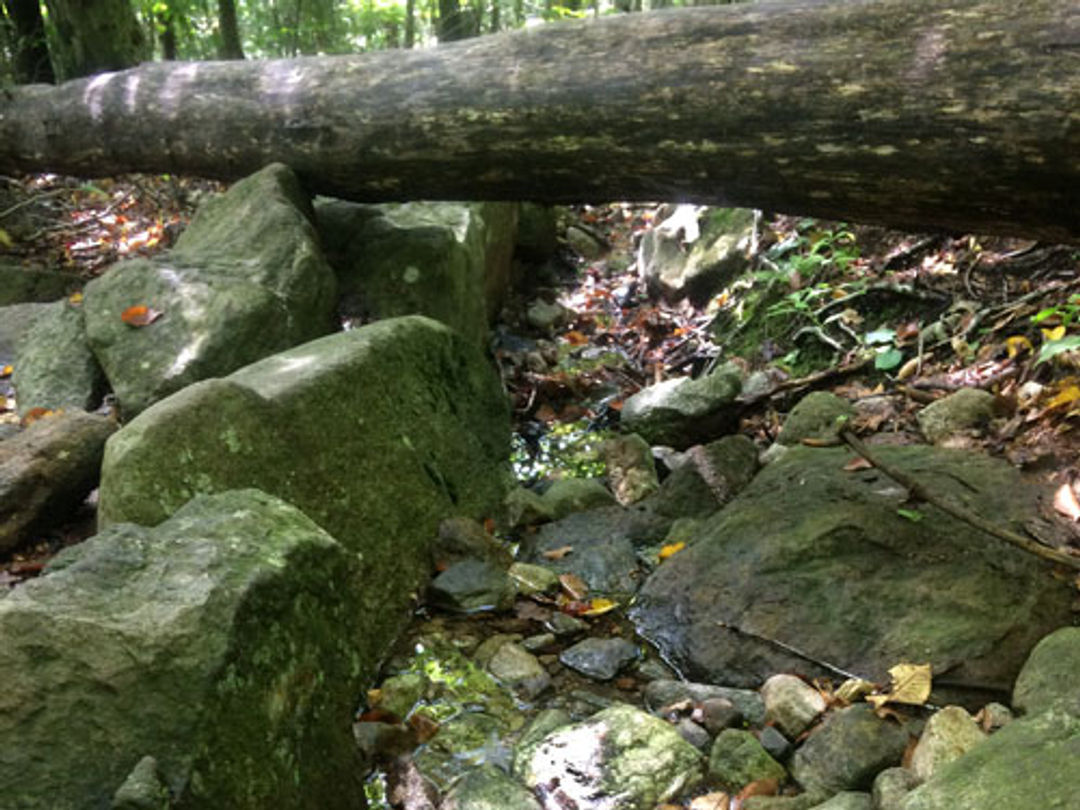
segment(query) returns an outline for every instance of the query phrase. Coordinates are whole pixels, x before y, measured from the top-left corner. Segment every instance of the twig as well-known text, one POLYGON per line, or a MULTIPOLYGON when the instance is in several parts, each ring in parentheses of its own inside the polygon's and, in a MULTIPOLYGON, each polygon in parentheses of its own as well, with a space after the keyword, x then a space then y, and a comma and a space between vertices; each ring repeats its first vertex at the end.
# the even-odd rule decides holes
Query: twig
POLYGON ((864 443, 855 436, 850 429, 841 429, 839 435, 851 448, 873 466, 908 490, 910 496, 928 503, 964 522, 1001 540, 1042 558, 1080 571, 1080 559, 1046 547, 983 518, 930 491, 910 475, 875 456, 864 443))

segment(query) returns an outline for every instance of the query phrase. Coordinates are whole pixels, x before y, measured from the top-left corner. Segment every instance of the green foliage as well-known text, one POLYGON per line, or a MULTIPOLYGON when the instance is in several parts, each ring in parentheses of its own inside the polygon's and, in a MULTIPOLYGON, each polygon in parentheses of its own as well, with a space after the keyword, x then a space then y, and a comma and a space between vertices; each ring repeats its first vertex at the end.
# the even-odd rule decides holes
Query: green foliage
MULTIPOLYGON (((1072 294, 1064 303, 1045 308, 1030 318, 1034 324, 1048 324, 1053 323, 1059 326, 1067 328, 1076 324, 1080 319, 1080 294, 1072 294)), ((1060 354, 1080 349, 1080 334, 1062 335, 1058 339, 1048 340, 1042 345, 1037 359, 1039 363, 1045 362, 1060 354)))
POLYGON ((601 443, 615 435, 610 431, 589 430, 588 419, 575 422, 556 424, 545 434, 539 438, 533 450, 519 434, 512 438, 511 459, 512 469, 517 480, 527 482, 555 476, 582 478, 600 477, 606 473, 606 465, 600 452, 601 443))

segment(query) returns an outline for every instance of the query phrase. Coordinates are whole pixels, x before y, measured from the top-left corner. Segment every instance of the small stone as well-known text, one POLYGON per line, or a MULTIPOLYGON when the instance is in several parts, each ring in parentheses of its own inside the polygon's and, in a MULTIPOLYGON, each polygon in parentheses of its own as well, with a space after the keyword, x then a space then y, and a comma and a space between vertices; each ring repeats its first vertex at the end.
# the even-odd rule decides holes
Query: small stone
POLYGON ((701 721, 710 734, 716 735, 727 728, 738 726, 742 721, 743 717, 738 708, 729 700, 725 698, 713 697, 701 701, 700 707, 701 721))
POLYGON ((1056 703, 1073 699, 1080 693, 1080 627, 1063 627, 1041 639, 1030 653, 1015 682, 1012 699, 1012 707, 1020 714, 1034 714, 1051 707, 1056 703))
POLYGON ((839 425, 838 420, 842 417, 852 418, 855 414, 855 410, 851 403, 830 392, 818 391, 806 395, 798 402, 789 414, 777 439, 778 444, 789 446, 800 444, 805 438, 825 442, 839 442, 839 425))
POLYGON ((454 564, 438 575, 432 582, 430 588, 432 601, 440 607, 457 612, 467 613, 507 609, 513 601, 514 589, 505 569, 498 565, 487 561, 468 559, 454 564))
POLYGON ((502 646, 509 643, 513 643, 521 640, 520 634, 496 633, 485 638, 472 653, 473 662, 479 666, 486 668, 502 646))
POLYGON ((800 736, 826 709, 825 700, 819 692, 800 678, 789 674, 778 674, 769 678, 762 686, 760 691, 765 705, 765 721, 775 724, 782 733, 791 740, 800 736))
POLYGON ((672 679, 656 679, 647 684, 644 691, 645 704, 652 712, 662 707, 685 700, 701 702, 711 698, 722 698, 731 702, 750 726, 761 726, 764 722, 764 705, 757 691, 689 682, 672 679))
POLYGON ((526 313, 526 319, 530 325, 540 330, 548 331, 566 321, 570 314, 569 310, 557 303, 549 303, 541 299, 537 299, 530 304, 526 313))
POLYGON ((815 806, 814 810, 874 810, 872 798, 870 793, 851 791, 845 791, 836 794, 826 802, 815 806))
POLYGON ((551 521, 553 517, 547 505, 538 493, 530 489, 519 486, 508 493, 503 502, 503 506, 509 526, 515 528, 551 521))
POLYGON ((586 622, 580 619, 561 612, 555 612, 547 622, 545 622, 545 627, 557 636, 561 637, 575 635, 586 631, 589 626, 586 622))
POLYGON ((400 718, 406 718, 422 697, 426 688, 426 679, 422 674, 414 672, 408 672, 392 676, 384 680, 379 689, 377 707, 393 714, 400 718))
POLYGON ((778 730, 772 726, 766 726, 759 732, 758 737, 759 741, 764 749, 775 759, 779 761, 784 761, 792 751, 792 743, 778 730))
POLYGON ((592 679, 604 681, 614 678, 621 668, 635 660, 639 654, 637 646, 628 640, 620 638, 610 638, 604 639, 588 638, 564 650, 560 656, 560 661, 566 666, 592 679))
POLYGON ((519 593, 528 596, 532 596, 545 593, 556 589, 559 583, 558 574, 550 569, 538 564, 515 562, 510 567, 508 573, 515 584, 519 593))
POLYGON ((526 700, 533 700, 546 690, 551 684, 551 678, 534 656, 516 643, 508 643, 501 646, 488 664, 488 670, 494 677, 511 688, 515 693, 526 700))
POLYGON ((893 767, 881 771, 874 780, 872 790, 873 803, 876 810, 899 810, 906 795, 917 786, 919 782, 916 776, 908 769, 901 767, 893 767))
POLYGON ((651 681, 663 679, 671 679, 674 675, 671 669, 660 661, 654 658, 648 658, 640 663, 636 669, 636 673, 639 679, 646 681, 651 681))
POLYGON ((709 774, 718 784, 731 793, 737 793, 749 783, 765 779, 775 779, 781 783, 787 776, 785 769, 766 752, 754 735, 747 731, 732 729, 726 729, 719 734, 713 744, 709 760, 709 774))
POLYGON ((521 643, 523 648, 532 653, 535 653, 548 647, 555 643, 557 637, 552 633, 543 633, 525 638, 521 643))
POLYGON ((1001 703, 992 702, 985 705, 978 713, 975 718, 984 732, 993 733, 1006 725, 1014 719, 1012 711, 1001 703))
POLYGON ((353 732, 355 743, 363 761, 369 766, 379 763, 385 763, 413 749, 417 743, 417 739, 405 725, 371 721, 353 723, 353 732))
POLYGON ((946 706, 931 717, 926 724, 924 731, 913 752, 910 765, 912 771, 920 781, 926 781, 941 767, 957 759, 983 741, 985 735, 971 716, 960 706, 946 706))
POLYGON ((552 515, 552 520, 558 520, 572 513, 585 511, 594 508, 613 505, 615 501, 614 497, 598 478, 565 478, 554 481, 541 497, 547 512, 552 515))
POLYGON ((791 764, 793 777, 806 789, 833 793, 845 790, 865 790, 871 787, 874 778, 882 769, 899 764, 908 742, 908 730, 897 723, 880 719, 868 704, 863 703, 832 712, 815 732, 796 751, 791 764))
POLYGON ((112 799, 111 810, 167 810, 170 806, 170 792, 167 786, 163 783, 156 758, 146 755, 138 762, 112 799))
POLYGON ((637 434, 629 434, 609 439, 603 443, 602 450, 607 468, 607 473, 617 502, 625 506, 639 501, 658 490, 659 484, 657 473, 649 444, 637 434))
POLYGON ((682 738, 700 750, 704 750, 708 747, 712 739, 708 732, 701 726, 689 718, 683 718, 676 723, 676 728, 682 738))
POLYGON ((927 406, 918 414, 917 419, 921 431, 930 443, 938 444, 957 434, 981 431, 993 416, 995 401, 994 395, 980 389, 966 388, 957 391, 927 406))
POLYGON ((432 547, 432 557, 435 564, 445 566, 467 559, 476 559, 490 561, 506 567, 512 563, 512 556, 478 521, 463 517, 453 517, 444 520, 440 523, 437 537, 432 547))

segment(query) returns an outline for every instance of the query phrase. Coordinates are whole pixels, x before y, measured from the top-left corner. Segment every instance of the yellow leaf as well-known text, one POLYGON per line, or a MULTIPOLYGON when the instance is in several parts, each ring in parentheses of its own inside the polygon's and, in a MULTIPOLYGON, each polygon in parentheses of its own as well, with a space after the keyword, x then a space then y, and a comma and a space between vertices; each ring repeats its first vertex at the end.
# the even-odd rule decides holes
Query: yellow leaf
POLYGON ((1053 328, 1045 328, 1041 329, 1042 335, 1046 341, 1056 341, 1061 339, 1065 336, 1066 328, 1063 324, 1053 328))
POLYGON ((1033 351, 1033 346, 1027 337, 1020 335, 1008 337, 1006 340, 1006 345, 1009 359, 1014 358, 1024 350, 1033 351))
POLYGON ((664 560, 680 552, 686 547, 686 543, 682 541, 676 543, 664 545, 659 552, 658 556, 660 560, 664 560))
POLYGON ((879 710, 885 703, 899 703, 911 705, 923 705, 930 696, 932 682, 932 669, 930 664, 911 664, 903 663, 890 668, 891 684, 889 693, 882 695, 868 695, 865 699, 879 710))
POLYGON ((7 364, 0 367, 0 378, 6 378, 10 376, 13 372, 13 365, 7 364))
POLYGON ((1076 385, 1069 385, 1062 390, 1047 403, 1047 409, 1053 409, 1068 405, 1080 400, 1080 388, 1076 385))
POLYGON ((618 607, 618 603, 606 598, 597 597, 589 600, 589 608, 583 611, 580 615, 585 616, 598 616, 611 611, 618 607))
POLYGON ((8 233, 2 228, 0 228, 0 246, 2 246, 9 249, 14 247, 14 241, 8 233))
POLYGON ((74 305, 80 305, 83 301, 83 294, 81 291, 77 291, 68 296, 68 302, 74 305))

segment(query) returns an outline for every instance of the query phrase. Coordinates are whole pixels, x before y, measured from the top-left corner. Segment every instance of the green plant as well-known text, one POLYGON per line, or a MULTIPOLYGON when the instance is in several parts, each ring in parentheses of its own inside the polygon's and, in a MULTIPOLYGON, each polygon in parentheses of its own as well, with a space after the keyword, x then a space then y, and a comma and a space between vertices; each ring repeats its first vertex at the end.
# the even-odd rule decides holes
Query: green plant
POLYGON ((1051 330, 1043 330, 1048 339, 1042 345, 1037 359, 1039 363, 1045 362, 1062 353, 1080 349, 1080 335, 1076 334, 1069 335, 1064 332, 1080 320, 1080 294, 1072 294, 1064 303, 1045 308, 1030 318, 1033 324, 1053 324, 1058 328, 1051 330))

